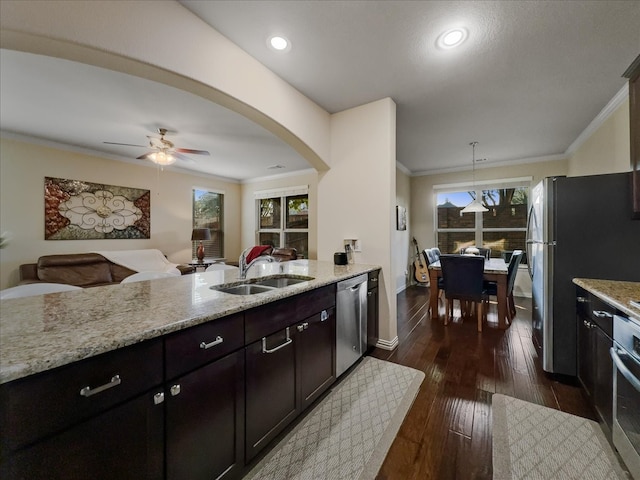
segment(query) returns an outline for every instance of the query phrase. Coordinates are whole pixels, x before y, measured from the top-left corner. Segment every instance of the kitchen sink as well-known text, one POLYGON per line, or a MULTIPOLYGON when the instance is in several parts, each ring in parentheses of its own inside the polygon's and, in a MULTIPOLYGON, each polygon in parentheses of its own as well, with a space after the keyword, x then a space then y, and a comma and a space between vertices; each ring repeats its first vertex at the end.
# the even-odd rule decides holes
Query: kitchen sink
POLYGON ((315 278, 296 275, 277 275, 268 277, 248 279, 237 283, 209 287, 213 290, 236 295, 251 295, 263 293, 290 286, 306 282, 315 278))
POLYGON ((253 284, 241 284, 237 285, 224 287, 211 287, 211 289, 226 293, 238 295, 250 295, 263 293, 274 290, 276 288, 268 286, 253 284))
POLYGON ((269 278, 262 280, 255 281, 255 285, 268 286, 270 287, 281 288, 296 284, 303 283, 309 281, 306 279, 295 278, 287 277, 282 277, 278 278, 269 278))

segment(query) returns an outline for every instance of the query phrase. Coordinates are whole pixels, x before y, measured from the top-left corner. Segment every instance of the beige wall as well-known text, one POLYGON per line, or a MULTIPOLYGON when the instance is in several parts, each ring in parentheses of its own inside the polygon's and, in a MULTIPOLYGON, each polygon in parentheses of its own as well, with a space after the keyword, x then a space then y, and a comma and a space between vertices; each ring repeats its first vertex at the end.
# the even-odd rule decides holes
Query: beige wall
POLYGON ((627 98, 573 154, 568 161, 568 176, 580 176, 598 174, 626 172, 631 171, 630 154, 629 100, 627 98))
POLYGON ((393 251, 398 253, 394 257, 393 271, 395 283, 394 287, 397 293, 403 290, 407 287, 411 270, 410 266, 413 262, 415 250, 411 239, 411 218, 413 214, 411 204, 411 177, 396 167, 396 206, 404 206, 407 210, 407 230, 402 231, 394 230, 392 244, 393 251))
POLYGON ((239 184, 226 182, 207 176, 190 175, 166 169, 159 173, 156 168, 111 160, 22 142, 17 140, 2 138, 0 145, 0 231, 9 232, 11 237, 8 246, 0 250, 0 288, 12 287, 18 280, 17 268, 20 264, 35 262, 39 256, 48 254, 89 252, 96 250, 121 250, 145 248, 157 248, 167 255, 170 261, 177 263, 189 262, 191 258, 192 192, 193 187, 208 188, 225 193, 225 255, 235 258, 239 257, 241 189, 239 184), (44 207, 43 192, 45 176, 81 180, 90 182, 146 189, 151 190, 151 238, 147 240, 44 240, 44 207))
POLYGON ((388 98, 331 115, 331 170, 320 173, 318 179, 318 260, 333 261, 333 252, 343 251, 343 239, 358 238, 363 251, 355 253, 356 262, 382 265, 382 274, 379 288, 380 302, 380 340, 386 346, 395 345, 397 338, 396 302, 393 269, 392 232, 395 228, 395 180, 396 170, 395 153, 396 111, 394 102, 388 98))
POLYGON ((257 220, 257 208, 254 193, 263 190, 282 189, 289 187, 308 185, 309 191, 309 258, 317 260, 317 225, 318 195, 318 173, 314 171, 309 171, 299 175, 290 175, 242 184, 241 238, 239 248, 240 252, 246 248, 256 244, 257 220))

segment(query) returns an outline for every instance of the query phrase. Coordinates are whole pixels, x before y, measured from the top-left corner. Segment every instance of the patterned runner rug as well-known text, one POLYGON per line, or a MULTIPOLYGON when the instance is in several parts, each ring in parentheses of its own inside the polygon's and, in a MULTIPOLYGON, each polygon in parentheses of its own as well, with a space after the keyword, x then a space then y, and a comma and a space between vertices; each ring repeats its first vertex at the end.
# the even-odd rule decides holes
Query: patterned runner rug
POLYGON ((596 422, 560 411, 495 393, 492 398, 493 430, 493 479, 498 480, 553 480, 557 479, 596 480, 621 480, 627 478, 600 427, 596 422))
POLYGON ((414 369, 366 356, 357 367, 342 381, 266 456, 249 473, 244 479, 261 480, 307 479, 312 480, 339 480, 374 479, 398 430, 416 395, 424 377, 424 373, 414 369))

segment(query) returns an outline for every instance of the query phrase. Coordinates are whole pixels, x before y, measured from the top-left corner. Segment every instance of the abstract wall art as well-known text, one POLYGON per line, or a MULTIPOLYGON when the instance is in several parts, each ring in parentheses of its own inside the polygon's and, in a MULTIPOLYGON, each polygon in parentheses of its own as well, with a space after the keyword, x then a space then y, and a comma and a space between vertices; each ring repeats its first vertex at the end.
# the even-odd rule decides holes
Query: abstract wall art
POLYGON ((45 240, 116 239, 150 239, 150 190, 93 183, 76 180, 45 177, 45 240))

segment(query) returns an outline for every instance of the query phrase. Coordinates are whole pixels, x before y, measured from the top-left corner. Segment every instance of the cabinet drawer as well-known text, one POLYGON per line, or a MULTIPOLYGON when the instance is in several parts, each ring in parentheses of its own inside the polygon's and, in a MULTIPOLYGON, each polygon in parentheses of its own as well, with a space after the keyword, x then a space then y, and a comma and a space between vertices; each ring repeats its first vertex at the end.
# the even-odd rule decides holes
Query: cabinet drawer
POLYGON ((329 309, 335 305, 336 299, 336 283, 298 295, 296 298, 297 306, 296 304, 297 316, 298 319, 303 319, 326 309, 329 309))
POLYGON ((291 325, 296 322, 297 318, 296 313, 296 299, 292 298, 264 305, 251 310, 245 313, 245 345, 255 342, 263 337, 268 336, 291 325))
POLYGON ((138 345, 124 348, 6 384, 0 386, 0 430, 2 434, 2 451, 12 450, 32 442, 44 436, 75 424, 162 383, 163 378, 162 361, 162 339, 155 339, 138 345))
POLYGON ((244 314, 240 313, 221 318, 190 328, 167 337, 165 343, 166 375, 169 379, 205 364, 244 346, 244 314))

